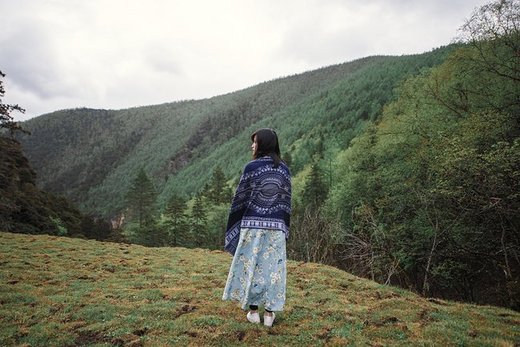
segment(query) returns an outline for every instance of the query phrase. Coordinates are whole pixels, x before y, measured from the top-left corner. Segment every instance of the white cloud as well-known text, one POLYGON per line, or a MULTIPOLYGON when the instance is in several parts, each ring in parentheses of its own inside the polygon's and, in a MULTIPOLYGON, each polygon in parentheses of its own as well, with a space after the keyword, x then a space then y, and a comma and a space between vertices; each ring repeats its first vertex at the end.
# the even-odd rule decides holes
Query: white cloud
POLYGON ((205 98, 237 90, 271 79, 376 54, 400 54, 419 53, 449 43, 474 7, 484 4, 484 0, 442 0, 438 1, 384 0, 291 0, 281 1, 225 0, 221 1, 201 0, 182 1, 152 0, 146 2, 125 0, 20 0, 0 2, 0 12, 5 13, 0 40, 3 51, 0 55, 0 69, 7 74, 5 102, 16 103, 27 109, 26 118, 59 109, 76 107, 121 108, 180 100, 205 98))

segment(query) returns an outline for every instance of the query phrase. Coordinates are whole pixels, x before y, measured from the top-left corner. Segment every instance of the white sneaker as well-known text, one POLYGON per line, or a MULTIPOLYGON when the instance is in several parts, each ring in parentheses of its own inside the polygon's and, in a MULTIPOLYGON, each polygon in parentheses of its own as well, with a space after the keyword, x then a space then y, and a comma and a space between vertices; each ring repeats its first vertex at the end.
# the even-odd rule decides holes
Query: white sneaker
POLYGON ((275 319, 275 314, 273 311, 271 316, 269 316, 264 314, 264 325, 270 327, 272 326, 275 319))
POLYGON ((249 322, 257 324, 260 323, 260 317, 258 312, 254 312, 250 311, 247 314, 247 319, 249 322))

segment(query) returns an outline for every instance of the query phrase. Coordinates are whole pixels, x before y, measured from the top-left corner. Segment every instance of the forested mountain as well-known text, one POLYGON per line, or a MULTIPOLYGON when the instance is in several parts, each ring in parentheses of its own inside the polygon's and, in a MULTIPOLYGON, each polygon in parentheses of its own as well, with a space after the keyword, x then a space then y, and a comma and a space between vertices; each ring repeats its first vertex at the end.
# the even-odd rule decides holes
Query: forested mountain
POLYGON ((230 192, 241 169, 250 158, 250 134, 259 127, 275 127, 281 140, 282 154, 293 174, 293 210, 288 255, 293 259, 331 264, 382 283, 401 285, 427 296, 439 296, 520 308, 520 45, 520 0, 500 0, 477 9, 463 27, 460 44, 443 47, 421 55, 393 57, 379 55, 263 83, 237 92, 204 100, 194 100, 115 111, 81 109, 60 111, 28 121, 25 125, 34 135, 22 138, 24 147, 45 188, 69 196, 86 211, 95 211, 111 218, 122 213, 128 218, 124 227, 130 241, 153 246, 166 245, 213 248, 221 248, 230 192), (147 209, 136 202, 149 201, 147 209))
POLYGON ((292 169, 295 174, 311 161, 318 145, 334 153, 347 146, 352 138, 361 131, 367 122, 378 118, 384 104, 395 97, 394 88, 403 80, 443 61, 453 47, 446 47, 420 55, 396 57, 371 57, 265 83, 237 92, 208 99, 186 101, 114 111, 108 110, 76 109, 60 111, 27 121, 24 125, 33 135, 21 138, 25 151, 39 176, 41 187, 68 196, 86 211, 112 216, 122 212, 125 207, 124 194, 128 190, 131 179, 141 167, 151 176, 160 193, 160 200, 164 203, 172 193, 192 195, 199 191, 210 178, 214 165, 220 164, 228 177, 235 179, 250 156, 248 135, 257 127, 268 126, 278 129, 282 143, 282 151, 292 157, 292 169))

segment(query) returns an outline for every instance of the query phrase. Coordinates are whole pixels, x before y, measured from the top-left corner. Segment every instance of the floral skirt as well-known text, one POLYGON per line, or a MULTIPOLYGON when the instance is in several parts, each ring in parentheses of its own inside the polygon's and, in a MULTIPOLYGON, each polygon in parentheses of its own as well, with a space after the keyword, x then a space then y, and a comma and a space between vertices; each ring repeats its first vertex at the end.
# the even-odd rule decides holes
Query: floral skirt
POLYGON ((285 235, 282 231, 261 229, 243 228, 240 232, 240 239, 230 269, 222 300, 231 300, 238 301, 242 309, 246 309, 250 305, 260 305, 271 311, 282 311, 285 303, 286 291, 286 244, 285 235))

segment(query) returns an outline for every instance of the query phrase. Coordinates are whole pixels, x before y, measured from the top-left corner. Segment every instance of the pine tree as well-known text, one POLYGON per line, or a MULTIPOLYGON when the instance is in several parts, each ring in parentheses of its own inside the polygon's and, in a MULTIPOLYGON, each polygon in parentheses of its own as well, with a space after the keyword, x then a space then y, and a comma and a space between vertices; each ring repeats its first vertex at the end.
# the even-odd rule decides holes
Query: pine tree
POLYGON ((205 242, 206 237, 208 228, 207 225, 207 213, 203 195, 199 193, 196 195, 194 205, 193 205, 190 217, 191 223, 191 234, 194 239, 197 246, 202 246, 205 242))
POLYGON ((230 190, 226 182, 227 179, 219 164, 214 170, 209 187, 208 197, 209 201, 215 204, 224 204, 230 202, 230 190))
POLYGON ((165 232, 158 227, 157 222, 157 211, 156 202, 157 194, 153 183, 147 175, 144 169, 140 169, 127 194, 127 204, 129 212, 129 219, 132 224, 128 228, 129 237, 131 241, 148 246, 164 246, 166 239, 165 232))
POLYGON ((170 241, 169 244, 173 246, 186 246, 190 245, 188 225, 187 222, 187 216, 185 212, 187 207, 186 202, 183 198, 175 195, 172 195, 169 200, 163 215, 166 219, 166 226, 169 236, 170 241))
POLYGON ((157 194, 153 183, 147 175, 142 167, 133 182, 127 194, 127 205, 129 209, 129 216, 130 220, 137 221, 139 227, 143 227, 152 224, 155 220, 157 214, 156 207, 156 200, 157 194))
POLYGON ((327 197, 328 193, 328 189, 326 185, 323 180, 323 175, 319 166, 318 163, 314 163, 311 168, 310 174, 306 181, 305 186, 303 193, 303 200, 304 204, 310 207, 320 207, 327 197))

